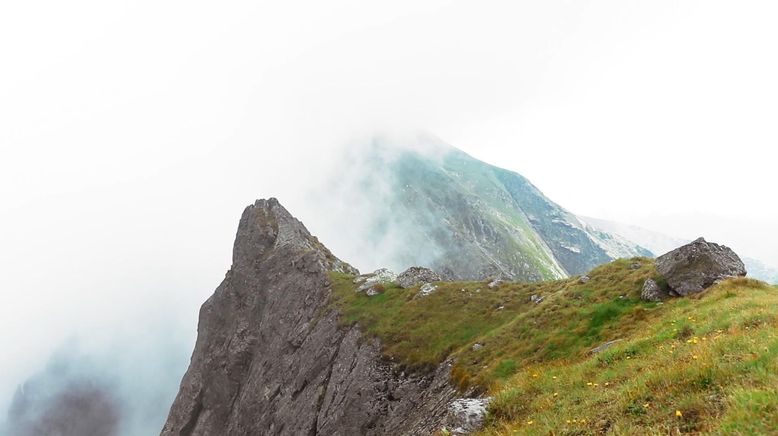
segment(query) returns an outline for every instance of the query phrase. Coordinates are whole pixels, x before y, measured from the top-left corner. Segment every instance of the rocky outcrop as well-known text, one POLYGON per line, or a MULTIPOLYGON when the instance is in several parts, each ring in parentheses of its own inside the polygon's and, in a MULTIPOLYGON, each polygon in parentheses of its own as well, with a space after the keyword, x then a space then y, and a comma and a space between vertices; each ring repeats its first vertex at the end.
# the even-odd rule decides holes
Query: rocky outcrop
POLYGON ((427 284, 422 285, 417 295, 421 297, 425 297, 433 293, 437 290, 437 286, 433 284, 429 283, 425 283, 427 284))
POLYGON ((464 435, 479 430, 483 424, 491 398, 476 399, 474 398, 463 398, 452 401, 448 406, 448 414, 444 422, 446 430, 455 435, 464 435))
POLYGON ((354 279, 354 283, 359 285, 356 291, 359 292, 364 292, 369 296, 374 296, 384 292, 385 286, 393 282, 397 279, 397 275, 391 271, 385 268, 381 268, 371 273, 358 276, 354 279))
POLYGON ((334 256, 274 199, 258 201, 243 212, 233 251, 233 263, 223 282, 201 308, 197 340, 191 361, 162 432, 164 436, 181 435, 340 435, 429 434, 441 427, 447 413, 447 406, 457 392, 449 383, 451 362, 443 364, 427 375, 398 374, 390 364, 382 360, 379 342, 364 338, 358 326, 344 327, 338 324, 338 313, 327 304, 332 290, 328 272, 332 270, 355 273, 354 269, 334 256))
POLYGON ((728 247, 708 242, 703 237, 663 255, 656 259, 656 269, 664 277, 672 291, 681 296, 685 296, 701 292, 722 279, 746 275, 745 266, 739 257, 728 247))
POLYGON ((442 280, 441 276, 429 268, 419 267, 410 267, 398 276, 396 281, 399 286, 406 289, 418 285, 440 281, 442 280))
POLYGON ((659 302, 669 297, 668 293, 662 289, 656 281, 652 279, 647 279, 644 283, 641 293, 641 299, 646 301, 659 302))

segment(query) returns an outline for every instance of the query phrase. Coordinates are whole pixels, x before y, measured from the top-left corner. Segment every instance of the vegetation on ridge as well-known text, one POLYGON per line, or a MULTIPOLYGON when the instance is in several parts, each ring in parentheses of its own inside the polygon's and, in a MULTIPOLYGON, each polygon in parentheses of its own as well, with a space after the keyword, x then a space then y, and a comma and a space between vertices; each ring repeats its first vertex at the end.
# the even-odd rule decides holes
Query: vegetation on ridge
POLYGON ((695 297, 669 300, 660 304, 641 301, 639 295, 644 280, 656 276, 652 260, 641 258, 611 262, 592 271, 586 284, 577 278, 534 284, 505 283, 491 290, 485 282, 438 283, 438 289, 428 297, 417 296, 418 288, 404 289, 388 286, 383 294, 371 297, 356 292, 352 276, 332 273, 334 304, 341 310, 343 323, 359 323, 366 332, 381 339, 386 357, 417 371, 432 366, 451 356, 455 357, 453 376, 462 387, 477 387, 493 396, 485 434, 666 434, 676 432, 711 434, 774 434, 778 426, 778 289, 754 280, 733 278, 695 297), (588 353, 595 346, 614 339, 622 340, 598 354, 588 353), (540 304, 529 301, 532 295, 544 297, 540 304))

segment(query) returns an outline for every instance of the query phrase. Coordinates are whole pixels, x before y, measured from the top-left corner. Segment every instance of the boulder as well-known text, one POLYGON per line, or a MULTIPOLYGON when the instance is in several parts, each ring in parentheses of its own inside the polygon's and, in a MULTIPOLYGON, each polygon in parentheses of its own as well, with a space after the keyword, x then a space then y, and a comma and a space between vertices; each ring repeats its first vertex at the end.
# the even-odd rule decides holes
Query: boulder
POLYGON ((746 272, 744 264, 734 251, 725 246, 707 242, 703 237, 667 253, 656 259, 656 269, 665 279, 672 290, 680 296, 685 296, 701 292, 714 284, 718 281, 730 277, 745 276, 746 272))
POLYGON ((424 297, 429 295, 436 291, 437 290, 437 286, 430 283, 429 283, 422 285, 422 286, 419 291, 418 296, 424 297))
POLYGON ((492 289, 496 288, 503 284, 504 282, 504 280, 500 279, 493 279, 488 285, 489 288, 492 289))
POLYGON ((442 281, 442 277, 440 275, 428 268, 420 267, 411 267, 396 277, 396 283, 403 288, 409 288, 417 285, 434 282, 442 281))
POLYGON ((585 284, 589 282, 590 281, 590 277, 586 275, 583 276, 579 278, 579 283, 581 284, 585 284))
POLYGON ((461 398, 453 401, 448 405, 448 414, 445 422, 451 434, 458 435, 462 435, 471 433, 480 430, 483 425, 484 418, 487 412, 488 405, 492 398, 461 398))
POLYGON ((656 281, 652 279, 649 279, 644 282, 643 288, 641 294, 641 299, 647 301, 659 302, 669 297, 669 294, 663 290, 661 288, 656 281))
POLYGON ((543 301, 545 297, 538 295, 534 294, 530 296, 530 301, 536 304, 538 304, 543 301))
POLYGON ((397 278, 397 275, 391 271, 385 268, 381 268, 371 273, 359 276, 354 279, 354 284, 360 284, 356 291, 357 292, 366 292, 370 295, 375 295, 382 292, 377 285, 383 285, 394 282, 397 278), (370 292, 372 288, 373 292, 370 292))
POLYGON ((383 293, 385 290, 384 286, 379 283, 372 286, 365 291, 366 295, 370 297, 378 295, 383 293))

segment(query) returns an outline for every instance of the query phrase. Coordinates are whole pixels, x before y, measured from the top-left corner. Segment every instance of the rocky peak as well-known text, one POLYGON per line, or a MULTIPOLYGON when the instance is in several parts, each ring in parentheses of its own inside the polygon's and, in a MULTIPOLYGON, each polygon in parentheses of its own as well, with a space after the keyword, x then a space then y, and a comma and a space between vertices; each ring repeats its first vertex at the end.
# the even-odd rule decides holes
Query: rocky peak
POLYGON ((356 269, 334 256, 316 237, 312 236, 305 226, 288 212, 275 198, 257 200, 254 204, 246 207, 241 217, 233 249, 233 269, 257 264, 274 253, 284 256, 292 255, 295 257, 304 256, 306 262, 312 262, 326 270, 343 272, 353 274, 359 274, 356 269))
POLYGON ((380 344, 363 336, 358 325, 344 326, 339 321, 340 315, 329 303, 332 290, 329 271, 359 274, 354 268, 338 259, 274 199, 259 200, 246 208, 240 220, 233 252, 233 265, 223 281, 201 308, 196 342, 191 361, 162 432, 165 436, 266 434, 270 435, 391 434, 428 434, 440 428, 447 412, 441 405, 454 398, 456 390, 449 384, 451 365, 441 365, 434 373, 416 376, 397 372, 382 358, 380 344))

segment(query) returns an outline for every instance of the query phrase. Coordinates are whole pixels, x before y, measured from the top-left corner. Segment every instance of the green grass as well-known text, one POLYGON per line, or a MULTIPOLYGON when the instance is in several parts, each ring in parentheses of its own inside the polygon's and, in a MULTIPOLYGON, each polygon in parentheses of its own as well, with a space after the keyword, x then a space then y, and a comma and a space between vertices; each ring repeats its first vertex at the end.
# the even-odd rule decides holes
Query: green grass
POLYGON ((778 434, 778 289, 753 280, 735 279, 714 287, 697 299, 672 300, 641 322, 625 340, 598 355, 545 363, 524 368, 492 393, 496 397, 490 408, 490 424, 483 433, 487 435, 528 434, 598 434, 607 429, 608 434, 630 434, 658 435, 682 433, 736 435, 755 435, 778 434))
POLYGON ((472 387, 494 397, 483 435, 534 434, 668 434, 672 433, 756 435, 778 433, 778 289, 753 280, 733 278, 695 297, 669 300, 661 304, 640 301, 639 295, 644 279, 657 276, 650 259, 638 259, 644 265, 635 271, 628 267, 635 260, 619 260, 591 271, 589 283, 581 284, 576 278, 535 284, 507 283, 492 291, 484 282, 440 283, 438 291, 427 297, 417 297, 418 288, 404 290, 390 285, 383 294, 371 298, 354 292, 353 277, 333 273, 333 304, 341 311, 343 324, 359 323, 366 332, 381 339, 385 356, 413 371, 425 371, 450 356, 456 360, 451 376, 463 388, 472 387), (613 339, 623 340, 597 355, 588 353, 593 347, 613 339), (533 293, 546 297, 539 305, 529 301, 533 293), (474 343, 484 346, 473 351, 474 343))

